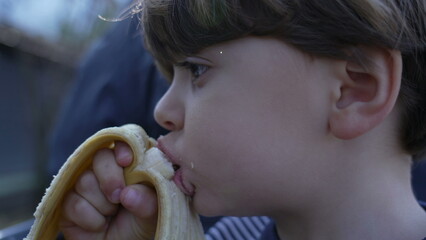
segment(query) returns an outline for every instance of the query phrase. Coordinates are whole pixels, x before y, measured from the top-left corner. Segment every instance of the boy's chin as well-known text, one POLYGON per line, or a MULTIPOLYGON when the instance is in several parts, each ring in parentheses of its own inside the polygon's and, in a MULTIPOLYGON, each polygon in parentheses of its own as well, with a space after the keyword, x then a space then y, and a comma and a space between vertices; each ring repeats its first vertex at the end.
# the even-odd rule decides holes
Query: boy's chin
POLYGON ((223 209, 219 209, 218 206, 214 206, 212 202, 213 201, 200 201, 202 200, 197 198, 197 194, 195 194, 192 199, 193 208, 197 214, 207 217, 214 217, 218 216, 229 215, 224 213, 225 212, 223 209))
POLYGON ((192 198, 193 203, 193 207, 196 213, 202 216, 207 217, 229 216, 248 216, 248 213, 238 212, 237 208, 235 206, 231 209, 227 209, 227 208, 223 206, 217 205, 217 201, 215 202, 211 199, 210 199, 206 201, 200 201, 202 200, 197 198, 197 194, 195 194, 193 200, 192 198), (196 200, 200 200, 199 202, 196 200))

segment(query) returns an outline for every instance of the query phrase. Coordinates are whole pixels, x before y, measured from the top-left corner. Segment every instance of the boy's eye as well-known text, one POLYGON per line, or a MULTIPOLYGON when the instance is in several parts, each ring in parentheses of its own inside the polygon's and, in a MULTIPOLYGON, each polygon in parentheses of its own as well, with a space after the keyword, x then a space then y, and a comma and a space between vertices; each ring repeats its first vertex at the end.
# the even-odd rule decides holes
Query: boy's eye
POLYGON ((191 80, 194 84, 198 79, 198 78, 206 72, 209 68, 209 66, 202 64, 185 61, 183 62, 177 64, 177 65, 186 69, 190 72, 191 76, 191 80))
POLYGON ((208 67, 204 65, 191 63, 188 63, 188 68, 190 71, 192 75, 195 79, 199 77, 205 72, 208 70, 208 67))

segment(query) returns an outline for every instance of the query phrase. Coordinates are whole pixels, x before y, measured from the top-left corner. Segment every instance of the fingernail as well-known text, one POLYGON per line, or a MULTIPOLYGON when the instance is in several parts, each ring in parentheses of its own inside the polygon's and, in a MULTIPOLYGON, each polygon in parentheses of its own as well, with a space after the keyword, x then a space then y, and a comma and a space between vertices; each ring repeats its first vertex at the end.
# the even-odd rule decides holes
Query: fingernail
POLYGON ((131 156, 129 152, 128 151, 124 151, 122 150, 120 151, 119 152, 118 157, 122 159, 126 159, 126 160, 131 158, 131 156))
POLYGON ((134 205, 135 202, 138 197, 138 196, 135 190, 134 190, 130 188, 131 189, 128 189, 125 193, 125 195, 123 201, 124 201, 126 205, 130 206, 134 205))
POLYGON ((124 165, 122 166, 129 166, 127 165, 131 164, 132 160, 132 154, 130 152, 126 151, 122 151, 124 150, 118 152, 118 156, 117 156, 120 163, 124 165))
POLYGON ((122 190, 121 189, 118 189, 114 190, 112 194, 110 199, 111 201, 111 202, 115 203, 119 203, 120 201, 120 195, 122 190))

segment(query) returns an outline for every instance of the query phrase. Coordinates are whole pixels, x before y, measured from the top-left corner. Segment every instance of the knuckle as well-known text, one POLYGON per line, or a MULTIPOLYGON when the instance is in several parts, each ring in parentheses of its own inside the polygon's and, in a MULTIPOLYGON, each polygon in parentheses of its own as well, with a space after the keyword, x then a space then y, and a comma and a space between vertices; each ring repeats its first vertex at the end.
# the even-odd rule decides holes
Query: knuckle
POLYGON ((101 164, 103 162, 105 162, 104 159, 109 158, 112 156, 113 156, 113 154, 112 150, 104 148, 105 149, 101 149, 96 152, 93 159, 93 163, 94 165, 101 164))
POLYGON ((83 198, 76 193, 72 191, 66 198, 64 204, 64 218, 70 222, 75 222, 78 226, 91 231, 95 231, 100 230, 104 226, 105 222, 101 215, 97 214, 93 207, 88 203, 86 199, 83 198))
MULTIPOLYGON (((117 193, 114 192, 121 188, 121 186, 119 182, 112 179, 100 185, 100 188, 103 194, 109 197, 117 193)), ((111 198, 110 200, 112 200, 111 198)))
POLYGON ((81 194, 82 194, 93 191, 93 187, 97 186, 97 184, 98 184, 95 176, 93 172, 89 171, 85 171, 80 177, 75 186, 76 191, 81 194))
POLYGON ((71 201, 70 210, 77 215, 80 215, 85 213, 88 212, 88 205, 86 201, 83 198, 79 197, 73 197, 71 201))
POLYGON ((80 210, 85 207, 83 205, 83 199, 80 197, 74 192, 70 192, 65 199, 63 208, 64 208, 65 217, 70 220, 74 220, 74 215, 79 215, 81 211, 84 213, 85 212, 80 210))

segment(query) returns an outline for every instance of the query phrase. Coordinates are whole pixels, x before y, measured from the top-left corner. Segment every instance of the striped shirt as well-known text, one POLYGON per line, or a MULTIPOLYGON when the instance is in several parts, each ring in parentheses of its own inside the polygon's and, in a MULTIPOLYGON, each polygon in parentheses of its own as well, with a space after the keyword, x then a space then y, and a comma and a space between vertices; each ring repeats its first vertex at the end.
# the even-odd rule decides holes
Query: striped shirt
MULTIPOLYGON (((205 236, 207 240, 275 240, 279 239, 276 232, 274 223, 270 218, 263 216, 256 216, 252 217, 223 217, 217 222, 207 231, 205 236)), ((420 205, 426 210, 426 202, 422 201, 419 201, 420 205)), ((426 236, 425 238, 422 240, 426 240, 426 236)))
POLYGON ((262 216, 255 216, 253 217, 224 217, 218 221, 215 225, 208 230, 206 234, 206 240, 259 240, 266 226, 271 222, 270 218, 262 216))

